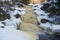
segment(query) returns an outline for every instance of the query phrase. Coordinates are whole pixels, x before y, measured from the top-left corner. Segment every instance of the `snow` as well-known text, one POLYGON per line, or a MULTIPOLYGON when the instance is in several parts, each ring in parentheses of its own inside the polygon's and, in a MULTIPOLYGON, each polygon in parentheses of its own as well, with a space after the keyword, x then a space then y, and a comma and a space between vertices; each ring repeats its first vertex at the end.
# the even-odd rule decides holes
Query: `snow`
POLYGON ((59 30, 60 29, 60 25, 51 25, 53 26, 53 30, 59 30))
POLYGON ((17 7, 11 7, 12 9, 16 9, 12 11, 10 10, 8 11, 8 15, 9 13, 11 18, 9 19, 4 20, 3 22, 7 23, 6 24, 6 26, 15 26, 15 28, 18 24, 19 26, 21 22, 22 22, 20 17, 18 18, 17 18, 13 15, 19 14, 20 15, 24 15, 25 13, 25 9, 17 7))
POLYGON ((25 9, 17 7, 11 7, 11 8, 16 10, 12 11, 7 12, 12 16, 17 14, 24 15, 25 13, 25 9))
POLYGON ((33 4, 32 6, 34 7, 31 9, 37 9, 38 10, 44 5, 38 4, 33 4))
POLYGON ((20 15, 24 15, 25 14, 25 10, 23 8, 15 7, 11 7, 16 10, 11 11, 8 11, 8 15, 9 13, 11 18, 9 19, 4 20, 3 22, 5 22, 6 26, 15 26, 15 27, 21 23, 22 22, 20 16, 19 18, 15 18, 15 16, 13 15, 19 14, 20 15), (20 10, 20 11, 19 12, 19 10, 20 10))
POLYGON ((5 22, 6 26, 13 26, 17 27, 18 23, 20 26, 21 20, 20 18, 16 19, 17 18, 13 17, 9 20, 7 19, 2 22, 5 22))
POLYGON ((12 26, 5 26, 5 28, 0 28, 0 40, 30 40, 31 38, 29 34, 25 32, 19 31, 21 30, 17 30, 12 26))
MULTIPOLYGON (((40 22, 42 18, 43 19, 47 19, 51 21, 54 21, 56 23, 54 20, 55 20, 54 17, 49 18, 47 15, 50 13, 45 13, 44 11, 40 9, 43 5, 41 4, 34 4, 32 9, 33 9, 35 13, 36 11, 37 19, 40 24, 39 26, 46 29, 48 28, 52 29, 52 31, 56 30, 60 30, 60 25, 56 25, 48 22, 46 23, 42 23, 40 22), (35 9, 36 10, 34 10, 34 9, 35 9)), ((56 2, 55 0, 53 1, 56 2)))
POLYGON ((41 27, 46 28, 52 28, 51 24, 52 26, 52 24, 48 23, 49 22, 43 24, 42 22, 40 25, 41 27))

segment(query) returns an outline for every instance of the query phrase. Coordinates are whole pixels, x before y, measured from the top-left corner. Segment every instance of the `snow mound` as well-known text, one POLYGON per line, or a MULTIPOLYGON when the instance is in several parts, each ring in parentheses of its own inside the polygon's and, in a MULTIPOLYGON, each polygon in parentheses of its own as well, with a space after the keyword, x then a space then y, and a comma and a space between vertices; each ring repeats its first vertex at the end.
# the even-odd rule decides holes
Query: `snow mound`
POLYGON ((1 31, 0 36, 0 40, 33 40, 32 35, 25 32, 19 31, 21 30, 17 30, 12 26, 5 26, 5 28, 0 28, 0 33, 1 31))

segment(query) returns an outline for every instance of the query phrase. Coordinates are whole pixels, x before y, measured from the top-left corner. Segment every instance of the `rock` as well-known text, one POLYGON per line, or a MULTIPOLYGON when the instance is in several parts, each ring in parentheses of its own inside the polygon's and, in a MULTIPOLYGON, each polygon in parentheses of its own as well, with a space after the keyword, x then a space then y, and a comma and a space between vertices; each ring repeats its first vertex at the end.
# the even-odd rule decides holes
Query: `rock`
POLYGON ((17 18, 21 18, 21 15, 19 14, 13 15, 17 18))
POLYGON ((3 21, 7 19, 10 19, 9 13, 8 15, 4 10, 3 11, 0 7, 0 21, 3 21))
POLYGON ((44 3, 42 7, 40 9, 44 11, 47 11, 48 12, 49 5, 50 6, 52 5, 48 3, 44 3))

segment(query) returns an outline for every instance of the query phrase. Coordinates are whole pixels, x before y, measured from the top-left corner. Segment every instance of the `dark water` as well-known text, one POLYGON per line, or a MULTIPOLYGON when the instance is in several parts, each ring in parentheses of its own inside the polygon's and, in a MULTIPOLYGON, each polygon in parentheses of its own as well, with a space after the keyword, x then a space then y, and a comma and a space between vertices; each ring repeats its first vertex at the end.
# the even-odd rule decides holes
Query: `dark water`
POLYGON ((60 40, 60 36, 52 35, 45 33, 43 34, 39 34, 39 40, 60 40))

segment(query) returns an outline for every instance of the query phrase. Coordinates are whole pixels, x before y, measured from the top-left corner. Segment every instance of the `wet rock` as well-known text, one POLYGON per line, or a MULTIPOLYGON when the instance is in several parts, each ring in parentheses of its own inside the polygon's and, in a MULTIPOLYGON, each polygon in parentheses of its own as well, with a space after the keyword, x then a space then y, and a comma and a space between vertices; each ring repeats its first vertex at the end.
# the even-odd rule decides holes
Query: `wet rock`
POLYGON ((41 10, 48 11, 48 8, 52 5, 48 3, 43 4, 43 7, 40 8, 41 10))
POLYGON ((41 23, 46 23, 48 21, 45 19, 41 19, 41 23))
POLYGON ((5 22, 2 22, 2 24, 6 25, 5 22))
POLYGON ((37 21, 37 25, 40 25, 39 21, 38 23, 37 21))
POLYGON ((41 23, 45 23, 50 22, 48 23, 53 23, 53 22, 47 19, 41 19, 41 23))
POLYGON ((0 21, 2 21, 6 19, 7 19, 7 13, 0 8, 0 21))
POLYGON ((8 12, 6 12, 2 9, 0 7, 0 21, 4 21, 4 20, 12 18, 9 16, 11 15, 6 13, 8 12))
POLYGON ((17 18, 20 18, 22 16, 19 14, 13 15, 17 18))
POLYGON ((53 6, 48 9, 51 15, 53 16, 57 14, 58 9, 55 7, 53 6), (53 11, 52 12, 52 10, 53 10, 53 11))
POLYGON ((1 28, 4 28, 4 26, 1 26, 1 28))
POLYGON ((7 18, 10 19, 11 18, 10 15, 11 14, 7 14, 7 18))

